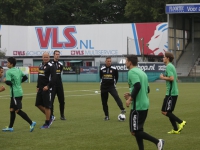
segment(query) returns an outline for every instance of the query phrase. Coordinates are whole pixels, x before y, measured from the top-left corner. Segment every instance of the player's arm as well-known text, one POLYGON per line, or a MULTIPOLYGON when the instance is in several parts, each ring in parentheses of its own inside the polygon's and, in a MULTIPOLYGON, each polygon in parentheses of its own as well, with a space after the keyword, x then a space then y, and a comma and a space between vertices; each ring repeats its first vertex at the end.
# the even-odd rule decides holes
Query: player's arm
POLYGON ((115 76, 116 83, 118 82, 118 78, 119 74, 118 76, 118 71, 116 67, 115 76))
POLYGON ((53 64, 50 68, 51 79, 48 85, 47 84, 49 90, 51 88, 55 85, 56 79, 56 69, 54 65, 53 64))
POLYGON ((5 87, 3 86, 0 87, 0 92, 4 91, 5 89, 5 87))
POLYGON ((60 74, 63 70, 63 66, 64 65, 60 64, 60 74))
POLYGON ((100 70, 99 74, 100 78, 101 79, 102 79, 103 73, 101 69, 100 70))
POLYGON ((168 81, 173 81, 174 80, 174 76, 170 76, 168 77, 164 76, 161 72, 160 76, 160 80, 161 79, 168 81))
POLYGON ((25 74, 23 77, 22 75, 22 78, 21 82, 25 82, 28 78, 25 74))
POLYGON ((136 100, 136 98, 141 88, 141 86, 140 82, 138 82, 134 84, 134 87, 131 93, 131 96, 132 100, 136 100))
POLYGON ((9 86, 12 86, 11 77, 11 75, 9 71, 7 71, 6 74, 6 78, 4 79, 6 84, 9 86))

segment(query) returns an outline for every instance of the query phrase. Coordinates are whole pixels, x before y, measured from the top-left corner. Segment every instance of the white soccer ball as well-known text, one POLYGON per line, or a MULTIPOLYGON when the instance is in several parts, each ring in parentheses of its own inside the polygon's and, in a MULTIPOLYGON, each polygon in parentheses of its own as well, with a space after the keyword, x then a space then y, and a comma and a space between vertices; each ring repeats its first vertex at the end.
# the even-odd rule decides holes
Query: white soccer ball
POLYGON ((118 116, 118 120, 121 121, 125 121, 126 117, 124 114, 119 114, 118 116))
POLYGON ((95 91, 96 94, 98 94, 98 91, 95 91))

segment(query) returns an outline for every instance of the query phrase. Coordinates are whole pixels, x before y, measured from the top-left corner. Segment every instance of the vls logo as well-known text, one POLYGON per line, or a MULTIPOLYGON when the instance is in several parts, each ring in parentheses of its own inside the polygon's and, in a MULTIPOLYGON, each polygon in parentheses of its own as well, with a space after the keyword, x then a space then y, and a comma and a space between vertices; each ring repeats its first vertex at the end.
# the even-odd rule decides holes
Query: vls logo
POLYGON ((58 41, 58 28, 56 27, 46 27, 44 32, 42 27, 36 27, 36 32, 38 39, 39 44, 41 49, 48 49, 50 40, 51 42, 51 48, 54 49, 70 49, 74 48, 77 44, 77 42, 73 34, 76 33, 76 28, 74 26, 70 26, 63 29, 63 35, 66 40, 62 42, 58 41))

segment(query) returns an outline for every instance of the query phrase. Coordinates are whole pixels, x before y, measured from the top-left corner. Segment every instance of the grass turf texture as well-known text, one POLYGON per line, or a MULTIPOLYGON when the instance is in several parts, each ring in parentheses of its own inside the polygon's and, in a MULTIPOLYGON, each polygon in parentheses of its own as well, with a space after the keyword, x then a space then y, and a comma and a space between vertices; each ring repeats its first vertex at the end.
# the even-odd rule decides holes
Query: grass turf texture
MULTIPOLYGON (((129 109, 127 108, 126 118, 125 122, 120 122, 116 119, 120 111, 111 95, 109 97, 108 105, 109 103, 110 121, 103 121, 104 116, 100 98, 100 93, 95 94, 95 91, 99 89, 99 83, 64 83, 65 97, 66 104, 65 111, 66 121, 60 121, 58 98, 56 98, 54 103, 56 120, 49 129, 45 129, 41 130, 40 127, 44 122, 45 116, 35 107, 36 83, 23 83, 24 94, 23 101, 23 110, 28 114, 30 118, 37 122, 35 129, 32 133, 29 130, 29 124, 17 115, 14 126, 14 132, 0 132, 1 150, 30 150, 34 149, 41 150, 51 149, 62 150, 138 150, 135 138, 129 133, 129 126, 128 122, 129 114, 129 109)), ((179 83, 179 93, 180 93, 174 113, 179 117, 187 121, 187 124, 180 135, 170 135, 166 133, 172 129, 172 127, 167 117, 163 116, 160 111, 165 92, 165 83, 150 83, 151 91, 149 95, 150 99, 150 104, 149 113, 144 128, 146 132, 158 138, 163 138, 165 141, 165 150, 199 150, 200 146, 199 143, 200 139, 198 131, 200 130, 199 123, 199 83, 179 83), (155 90, 159 87, 159 91, 155 90)), ((6 85, 6 91, 0 93, 0 127, 3 128, 9 125, 9 119, 10 115, 9 110, 9 104, 10 100, 9 95, 9 87, 6 85)), ((128 83, 117 83, 118 92, 125 106, 125 101, 123 97, 123 93, 128 91, 128 83)), ((157 147, 152 143, 144 140, 145 150, 153 150, 157 147)))

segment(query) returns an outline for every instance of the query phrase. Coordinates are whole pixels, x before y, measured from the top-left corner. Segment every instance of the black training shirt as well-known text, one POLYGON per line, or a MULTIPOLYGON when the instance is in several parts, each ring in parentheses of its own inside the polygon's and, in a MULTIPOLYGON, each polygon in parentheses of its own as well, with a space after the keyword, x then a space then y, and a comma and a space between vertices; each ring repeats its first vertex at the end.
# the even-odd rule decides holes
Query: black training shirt
POLYGON ((63 64, 61 62, 57 61, 52 60, 54 61, 50 62, 55 66, 56 70, 56 86, 58 86, 62 85, 62 81, 61 74, 63 70, 63 64))
POLYGON ((113 66, 108 66, 110 67, 103 66, 100 70, 101 87, 101 89, 109 88, 111 87, 115 87, 116 84, 118 80, 118 72, 117 68, 113 66))
POLYGON ((42 62, 39 66, 38 79, 37 84, 37 88, 42 88, 46 86, 48 86, 49 90, 50 89, 55 86, 56 76, 56 71, 54 65, 51 63, 49 62, 45 64, 43 63, 42 62))

